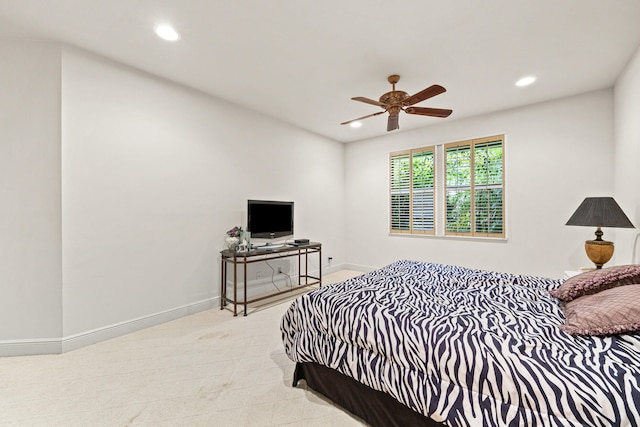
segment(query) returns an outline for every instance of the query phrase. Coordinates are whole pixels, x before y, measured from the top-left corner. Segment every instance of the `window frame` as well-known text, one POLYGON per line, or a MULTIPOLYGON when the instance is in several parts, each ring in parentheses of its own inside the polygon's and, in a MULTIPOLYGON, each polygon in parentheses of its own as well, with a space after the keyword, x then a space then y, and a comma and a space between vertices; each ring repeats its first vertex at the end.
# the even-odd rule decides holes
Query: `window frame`
POLYGON ((479 237, 486 238, 505 238, 506 234, 505 207, 505 148, 504 135, 496 135, 492 136, 444 144, 443 147, 444 172, 444 177, 445 207, 446 205, 446 197, 448 192, 448 188, 446 180, 447 172, 447 152, 449 148, 465 147, 469 146, 470 152, 470 181, 469 185, 470 195, 470 232, 448 231, 446 213, 444 223, 444 236, 451 236, 479 237), (479 186, 475 178, 476 173, 475 162, 475 152, 477 146, 499 141, 501 144, 502 151, 501 162, 501 183, 491 185, 501 187, 502 232, 498 233, 484 232, 480 232, 476 231, 476 220, 477 216, 476 197, 476 186, 479 186))
POLYGON ((389 218, 389 232, 393 234, 405 234, 432 235, 436 235, 438 214, 437 205, 437 180, 438 167, 436 146, 427 146, 418 148, 393 152, 389 154, 389 218), (414 218, 414 156, 422 153, 432 153, 433 161, 433 184, 432 188, 433 222, 433 230, 415 229, 414 218), (408 229, 393 228, 394 214, 394 208, 393 195, 399 193, 394 193, 394 187, 393 183, 394 177, 393 170, 393 165, 394 159, 402 158, 408 156, 409 162, 409 184, 408 188, 409 200, 409 211, 408 215, 409 225, 408 229))
POLYGON ((506 159, 505 134, 498 134, 490 136, 397 151, 389 153, 389 198, 388 213, 389 217, 388 226, 390 235, 407 235, 430 236, 450 238, 461 238, 503 240, 507 237, 506 206, 506 178, 505 165, 506 159), (447 231, 447 196, 448 192, 447 179, 447 149, 469 146, 470 152, 470 203, 469 207, 470 215, 470 231, 466 232, 452 231, 447 231), (415 230, 414 225, 413 210, 414 206, 413 195, 413 155, 425 152, 433 152, 433 230, 415 230), (409 225, 408 229, 393 228, 394 198, 393 178, 394 170, 394 158, 408 156, 410 166, 409 187, 409 212, 408 217, 409 225), (501 188, 501 233, 476 231, 476 218, 478 209, 475 205, 476 199, 476 191, 484 187, 488 189, 501 188), (475 147, 492 142, 499 142, 502 150, 501 157, 501 184, 480 184, 476 182, 475 159, 475 147))

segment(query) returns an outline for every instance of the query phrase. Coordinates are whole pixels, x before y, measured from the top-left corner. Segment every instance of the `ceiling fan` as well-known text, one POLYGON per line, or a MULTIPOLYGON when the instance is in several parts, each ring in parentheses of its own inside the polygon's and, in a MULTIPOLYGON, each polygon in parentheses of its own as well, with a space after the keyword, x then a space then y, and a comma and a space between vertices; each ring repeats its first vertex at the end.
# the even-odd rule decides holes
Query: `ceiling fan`
POLYGON ((413 107, 413 105, 420 102, 445 92, 445 88, 439 85, 433 85, 425 89, 410 96, 404 91, 395 90, 395 85, 400 79, 400 75, 392 75, 388 77, 388 81, 392 86, 392 91, 386 93, 381 96, 378 101, 364 97, 353 97, 352 100, 354 100, 381 107, 385 110, 344 122, 340 125, 344 125, 388 112, 389 116, 387 124, 387 131, 391 131, 399 128, 398 120, 399 112, 403 111, 409 114, 446 118, 452 113, 452 109, 443 109, 419 107, 413 107))

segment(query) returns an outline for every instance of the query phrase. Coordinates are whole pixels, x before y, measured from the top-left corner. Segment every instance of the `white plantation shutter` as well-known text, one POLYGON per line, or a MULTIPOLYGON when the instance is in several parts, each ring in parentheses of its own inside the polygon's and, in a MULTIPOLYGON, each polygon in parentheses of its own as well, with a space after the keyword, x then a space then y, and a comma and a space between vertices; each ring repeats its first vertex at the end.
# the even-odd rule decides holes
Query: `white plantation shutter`
POLYGON ((433 149, 429 149, 424 151, 416 151, 412 152, 412 209, 411 213, 412 223, 412 232, 434 233, 435 229, 435 208, 434 203, 435 199, 434 195, 435 185, 435 153, 433 149))
POLYGON ((390 156, 390 230, 396 232, 410 232, 410 196, 411 180, 410 151, 393 153, 390 156))
POLYGON ((483 234, 487 236, 504 235, 503 212, 503 161, 502 140, 479 143, 474 144, 475 186, 474 204, 475 210, 475 235, 483 234))
POLYGON ((471 146, 464 143, 456 143, 445 146, 446 211, 446 223, 445 234, 454 235, 471 235, 471 225, 472 221, 471 214, 471 191, 472 175, 471 146))
POLYGON ((435 176, 435 151, 432 147, 415 150, 410 150, 401 152, 391 153, 390 158, 390 231, 397 233, 435 233, 435 208, 434 204, 435 176))
POLYGON ((446 206, 447 204, 445 235, 460 235, 480 237, 504 237, 504 173, 503 169, 504 161, 503 150, 504 136, 491 137, 460 142, 445 145, 446 206))

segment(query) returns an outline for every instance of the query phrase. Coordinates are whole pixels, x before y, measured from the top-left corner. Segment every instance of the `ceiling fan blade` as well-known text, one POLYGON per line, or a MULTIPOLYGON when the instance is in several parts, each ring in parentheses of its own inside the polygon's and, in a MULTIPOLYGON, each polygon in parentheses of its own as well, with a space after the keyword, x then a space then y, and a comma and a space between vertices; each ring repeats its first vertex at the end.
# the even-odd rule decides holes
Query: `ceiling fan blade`
POLYGON ((371 114, 361 117, 354 119, 341 123, 341 125, 345 125, 353 122, 358 121, 371 117, 379 115, 385 113, 385 111, 381 111, 376 113, 371 114))
POLYGON ((399 125, 398 120, 399 116, 397 114, 393 115, 389 115, 387 127, 387 131, 391 131, 397 129, 399 129, 399 125))
POLYGON ((357 101, 382 107, 386 107, 386 104, 383 103, 375 100, 364 97, 353 97, 352 100, 356 100, 357 101))
POLYGON ((453 111, 450 109, 424 108, 426 107, 409 107, 405 109, 405 113, 411 114, 415 114, 420 115, 437 117, 444 118, 448 117, 453 111))
POLYGON ((433 85, 415 94, 410 96, 403 101, 404 106, 409 106, 425 100, 445 92, 446 90, 445 88, 439 85, 433 85))

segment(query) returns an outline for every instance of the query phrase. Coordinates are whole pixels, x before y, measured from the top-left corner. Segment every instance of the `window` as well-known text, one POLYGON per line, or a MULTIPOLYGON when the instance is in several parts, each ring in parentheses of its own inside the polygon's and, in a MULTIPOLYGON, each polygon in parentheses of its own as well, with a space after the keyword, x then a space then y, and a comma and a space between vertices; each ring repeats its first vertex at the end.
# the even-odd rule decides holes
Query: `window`
POLYGON ((390 227, 392 232, 409 233, 420 233, 433 234, 435 229, 435 152, 433 147, 411 150, 390 154, 391 200, 391 222, 390 227))
POLYGON ((446 195, 446 235, 457 235, 491 237, 504 237, 504 229, 503 212, 504 208, 503 185, 504 178, 503 169, 503 137, 499 136, 449 144, 444 145, 445 157, 446 195))
POLYGON ((504 216, 504 135, 445 144, 441 146, 407 150, 390 154, 390 233, 431 234, 439 235, 501 238, 505 237, 504 216), (438 173, 437 165, 442 165, 443 172, 438 173), (441 199, 436 198, 436 194, 442 194, 441 199))

